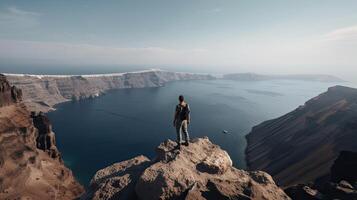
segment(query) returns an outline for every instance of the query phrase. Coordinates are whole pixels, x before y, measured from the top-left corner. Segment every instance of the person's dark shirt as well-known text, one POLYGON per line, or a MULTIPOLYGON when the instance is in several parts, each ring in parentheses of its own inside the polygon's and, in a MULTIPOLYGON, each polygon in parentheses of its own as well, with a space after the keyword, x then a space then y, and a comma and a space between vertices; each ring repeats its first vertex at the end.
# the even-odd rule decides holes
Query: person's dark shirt
POLYGON ((190 109, 188 104, 187 103, 184 105, 178 104, 176 107, 176 112, 175 119, 184 120, 189 120, 190 116, 190 109))

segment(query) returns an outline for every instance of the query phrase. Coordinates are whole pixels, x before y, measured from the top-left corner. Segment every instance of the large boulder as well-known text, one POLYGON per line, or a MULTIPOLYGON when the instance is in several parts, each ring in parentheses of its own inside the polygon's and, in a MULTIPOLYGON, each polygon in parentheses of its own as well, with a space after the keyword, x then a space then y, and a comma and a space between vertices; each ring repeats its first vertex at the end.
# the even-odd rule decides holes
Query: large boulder
POLYGON ((97 172, 92 180, 91 187, 91 191, 86 194, 82 199, 138 199, 142 200, 173 199, 184 199, 188 200, 201 199, 261 199, 278 200, 291 199, 275 183, 270 175, 261 171, 249 172, 237 169, 232 166, 232 162, 227 152, 223 150, 218 146, 211 143, 208 138, 199 138, 193 140, 189 146, 183 146, 178 150, 175 142, 168 140, 159 145, 156 150, 157 154, 156 158, 151 162, 143 156, 137 157, 131 160, 118 163, 97 172), (135 175, 131 175, 127 170, 133 166, 137 167, 135 175), (135 184, 135 190, 132 189, 135 184))

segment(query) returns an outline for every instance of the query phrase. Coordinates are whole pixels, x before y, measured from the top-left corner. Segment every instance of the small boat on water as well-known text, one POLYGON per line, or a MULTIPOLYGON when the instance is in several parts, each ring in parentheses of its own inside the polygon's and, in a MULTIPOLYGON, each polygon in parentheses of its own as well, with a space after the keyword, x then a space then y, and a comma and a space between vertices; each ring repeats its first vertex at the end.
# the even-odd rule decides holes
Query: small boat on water
POLYGON ((222 132, 223 134, 227 134, 230 133, 226 130, 223 130, 222 132))

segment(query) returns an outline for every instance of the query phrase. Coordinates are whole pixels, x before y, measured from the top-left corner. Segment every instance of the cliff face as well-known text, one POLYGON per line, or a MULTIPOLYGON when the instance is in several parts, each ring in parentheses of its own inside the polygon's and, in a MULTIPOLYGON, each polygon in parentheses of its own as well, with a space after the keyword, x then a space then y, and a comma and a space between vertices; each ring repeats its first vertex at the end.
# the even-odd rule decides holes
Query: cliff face
POLYGON ((42 115, 31 114, 23 103, 20 102, 21 92, 15 87, 11 87, 4 77, 1 75, 1 82, 0 101, 2 104, 0 107, 0 199, 73 199, 79 196, 83 192, 83 188, 77 183, 69 169, 65 167, 55 145, 54 133, 51 131, 51 127, 47 118, 42 115))
POLYGON ((339 86, 329 88, 328 91, 309 101, 304 105, 289 113, 277 119, 267 121, 253 128, 250 134, 247 135, 247 139, 246 158, 249 169, 266 171, 272 175, 279 184, 286 186, 312 181, 329 173, 329 170, 340 151, 346 150, 357 151, 357 137, 356 133, 357 123, 357 89, 350 88, 339 86))
POLYGON ((210 199, 214 200, 221 199, 262 199, 277 200, 290 199, 281 189, 276 186, 271 176, 263 172, 258 171, 252 172, 243 171, 232 167, 232 162, 228 154, 217 146, 213 144, 206 138, 200 138, 192 141, 188 147, 184 146, 179 151, 176 147, 176 143, 169 140, 161 144, 156 151, 157 155, 155 159, 151 161, 144 156, 139 156, 133 159, 114 164, 97 172, 92 179, 89 191, 81 199, 139 199, 143 200, 172 199, 184 199, 189 200, 210 199))
POLYGON ((158 70, 148 70, 148 71, 114 74, 93 75, 73 76, 52 76, 20 75, 8 74, 7 77, 10 83, 21 89, 22 89, 25 103, 30 111, 41 111, 46 112, 53 109, 53 106, 66 101, 82 99, 99 96, 109 90, 128 88, 159 87, 168 82, 183 80, 189 80, 214 79, 214 77, 210 75, 186 73, 181 73, 158 70))
POLYGON ((315 200, 332 199, 349 200, 353 200, 357 199, 357 153, 353 152, 343 151, 336 160, 333 165, 331 169, 330 174, 327 181, 315 181, 315 183, 309 184, 301 184, 288 188, 285 190, 293 200, 315 200))
POLYGON ((36 113, 32 112, 31 115, 33 122, 34 125, 38 131, 38 133, 36 139, 36 144, 37 148, 42 150, 45 152, 47 152, 50 157, 54 159, 58 158, 61 162, 61 156, 56 146, 55 138, 55 134, 52 131, 51 123, 50 122, 48 118, 41 112, 38 114, 34 114, 36 113))

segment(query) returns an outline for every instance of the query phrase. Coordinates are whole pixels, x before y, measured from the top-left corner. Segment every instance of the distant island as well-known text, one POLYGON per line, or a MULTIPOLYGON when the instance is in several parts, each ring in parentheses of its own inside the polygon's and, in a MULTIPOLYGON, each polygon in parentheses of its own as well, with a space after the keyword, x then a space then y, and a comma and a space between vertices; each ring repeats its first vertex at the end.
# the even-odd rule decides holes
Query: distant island
POLYGON ((235 80, 240 81, 256 81, 277 80, 294 80, 309 81, 330 82, 344 82, 346 81, 338 77, 330 75, 312 74, 301 74, 281 75, 266 75, 251 73, 233 73, 231 74, 227 74, 223 75, 223 79, 235 80))

